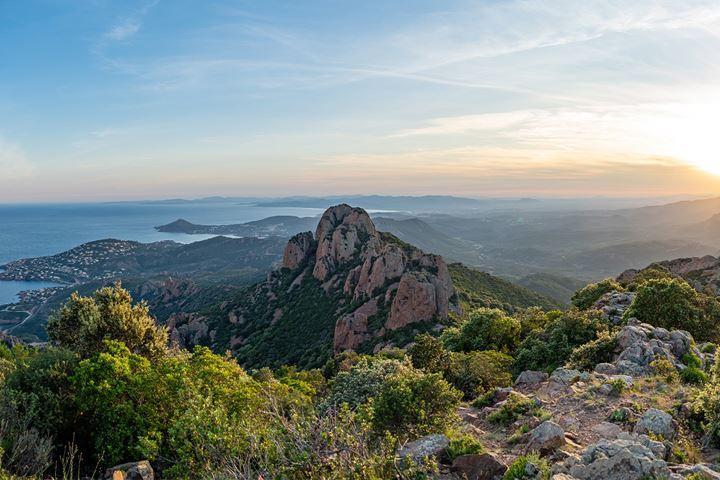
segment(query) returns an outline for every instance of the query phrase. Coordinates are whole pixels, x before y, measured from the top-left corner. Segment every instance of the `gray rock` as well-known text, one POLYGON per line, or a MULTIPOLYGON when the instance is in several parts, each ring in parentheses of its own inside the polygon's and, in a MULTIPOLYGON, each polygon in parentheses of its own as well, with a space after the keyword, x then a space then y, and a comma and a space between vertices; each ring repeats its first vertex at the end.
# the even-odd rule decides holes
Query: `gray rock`
POLYGON ((609 363, 601 363, 597 364, 594 370, 596 373, 609 375, 618 374, 619 372, 617 366, 613 364, 609 363))
POLYGON ((616 424, 608 422, 602 422, 591 427, 592 431, 597 434, 602 438, 609 439, 615 439, 621 434, 623 430, 616 424))
POLYGON ((706 464, 698 464, 694 465, 679 465, 671 467, 674 472, 684 477, 686 477, 694 474, 699 476, 704 480, 720 480, 720 473, 706 464))
POLYGON ((399 454, 400 458, 409 458, 415 461, 420 461, 426 457, 435 458, 439 457, 446 450, 449 445, 449 438, 441 434, 433 434, 415 440, 406 444, 400 449, 399 454))
MULTIPOLYGON (((615 372, 635 376, 647 375, 652 373, 652 362, 659 359, 665 359, 678 368, 683 368, 681 360, 685 354, 692 353, 704 363, 707 361, 704 355, 694 345, 693 338, 688 332, 680 330, 669 331, 665 329, 632 320, 618 332, 617 337, 619 352, 612 363, 615 367, 615 372)), ((609 373, 613 371, 612 367, 605 364, 596 366, 596 373, 609 373)))
POLYGON ((676 422, 670 414, 654 408, 651 408, 645 412, 635 425, 634 432, 640 434, 651 434, 660 437, 665 440, 671 441, 675 438, 676 432, 676 422))
POLYGON ((469 480, 493 480, 502 476, 507 471, 507 466, 501 461, 493 455, 489 453, 475 455, 463 455, 456 458, 451 467, 451 471, 457 474, 462 478, 469 480))
POLYGON ((527 370, 521 373, 517 378, 515 382, 515 386, 535 386, 547 380, 549 376, 544 372, 527 370))
POLYGON ((529 440, 526 449, 527 452, 536 451, 542 454, 546 454, 565 445, 566 442, 564 430, 558 424, 551 421, 545 421, 529 432, 529 440))
POLYGON ((568 386, 580 380, 583 376, 581 372, 577 370, 564 368, 559 368, 552 372, 549 380, 568 386))
POLYGON ((118 465, 110 468, 105 471, 104 479, 108 480, 154 480, 154 472, 149 462, 144 460, 138 462, 134 462, 118 465))
POLYGON ((639 443, 650 450, 656 458, 664 459, 667 454, 667 447, 663 442, 652 440, 647 435, 641 434, 629 433, 623 431, 618 436, 619 439, 639 443))
POLYGON ((638 480, 649 477, 663 478, 669 476, 670 472, 665 461, 657 458, 650 449, 635 441, 618 439, 610 441, 603 439, 597 443, 589 446, 582 455, 581 462, 572 466, 569 471, 570 475, 580 480, 638 480))

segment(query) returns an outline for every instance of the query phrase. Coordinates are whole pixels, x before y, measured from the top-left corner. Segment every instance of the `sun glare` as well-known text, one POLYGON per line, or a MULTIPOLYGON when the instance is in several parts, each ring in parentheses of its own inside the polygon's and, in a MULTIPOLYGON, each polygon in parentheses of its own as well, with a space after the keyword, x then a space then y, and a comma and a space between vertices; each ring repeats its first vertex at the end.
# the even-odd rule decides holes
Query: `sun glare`
POLYGON ((720 111, 720 98, 700 105, 695 105, 682 112, 673 131, 666 132, 672 143, 673 156, 709 173, 720 176, 720 130, 718 130, 720 111))

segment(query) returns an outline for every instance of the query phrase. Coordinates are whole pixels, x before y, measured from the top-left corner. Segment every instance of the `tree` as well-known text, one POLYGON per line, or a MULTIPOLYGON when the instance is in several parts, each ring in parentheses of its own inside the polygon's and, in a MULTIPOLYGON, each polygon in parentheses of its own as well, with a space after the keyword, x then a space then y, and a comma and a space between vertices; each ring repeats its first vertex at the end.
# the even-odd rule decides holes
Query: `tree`
POLYGON ((443 344, 438 338, 426 333, 416 335, 415 342, 408 350, 413 366, 431 373, 442 373, 447 369, 449 362, 449 356, 443 344))
POLYGON ((146 304, 142 303, 133 305, 132 298, 129 292, 121 287, 120 282, 112 286, 102 288, 95 292, 92 297, 84 297, 74 292, 68 301, 48 322, 47 331, 51 340, 77 353, 85 359, 104 349, 104 340, 112 340, 122 342, 132 352, 147 358, 156 358, 166 352, 168 337, 165 329, 156 325, 146 304))
POLYGON ((598 310, 583 311, 571 310, 567 312, 551 312, 547 315, 554 318, 548 325, 545 330, 534 331, 521 343, 516 352, 514 370, 516 374, 526 370, 539 370, 549 372, 563 365, 569 358, 574 349, 596 339, 602 334, 608 332, 608 325, 598 310))
POLYGON ((521 325, 519 320, 508 316, 502 310, 481 308, 470 313, 468 320, 464 323, 454 335, 451 333, 446 336, 450 349, 459 351, 494 350, 506 353, 511 352, 516 348, 520 340, 521 325))
POLYGON ((688 331, 698 340, 716 340, 718 336, 718 323, 720 319, 720 306, 716 299, 700 293, 694 289, 684 280, 669 278, 660 278, 646 281, 637 287, 637 295, 631 306, 624 314, 624 319, 636 318, 642 322, 669 329, 682 329, 688 331))

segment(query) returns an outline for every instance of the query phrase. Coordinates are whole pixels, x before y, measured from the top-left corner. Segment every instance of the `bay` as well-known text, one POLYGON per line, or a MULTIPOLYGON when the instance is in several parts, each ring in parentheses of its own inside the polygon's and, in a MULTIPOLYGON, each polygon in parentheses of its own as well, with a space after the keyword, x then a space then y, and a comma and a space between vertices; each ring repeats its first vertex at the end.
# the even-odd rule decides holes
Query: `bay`
MULTIPOLYGON (((194 242, 211 237, 211 235, 193 235, 159 232, 153 228, 181 218, 197 224, 234 224, 257 220, 277 215, 316 216, 322 214, 322 209, 308 208, 260 207, 229 201, 219 202, 153 202, 53 204, 0 204, 0 265, 22 258, 53 255, 90 241, 108 238, 146 242, 169 240, 184 243, 194 242)), ((0 282, 0 304, 14 301, 19 291, 49 286, 40 282, 0 282)))

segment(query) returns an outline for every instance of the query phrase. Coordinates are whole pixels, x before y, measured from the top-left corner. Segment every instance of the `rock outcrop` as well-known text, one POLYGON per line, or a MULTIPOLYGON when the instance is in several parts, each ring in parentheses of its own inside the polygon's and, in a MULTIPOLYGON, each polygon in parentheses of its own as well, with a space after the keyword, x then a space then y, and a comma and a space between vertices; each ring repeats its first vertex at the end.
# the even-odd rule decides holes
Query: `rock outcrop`
POLYGON ((282 266, 293 270, 299 267, 301 263, 307 260, 312 251, 314 240, 311 232, 305 232, 293 236, 288 242, 284 250, 282 266))
POLYGON ((453 285, 448 268, 441 257, 425 253, 399 240, 391 235, 378 232, 369 216, 364 210, 343 204, 328 209, 321 217, 314 236, 309 232, 298 234, 289 241, 284 253, 283 267, 294 271, 298 277, 307 273, 296 271, 302 266, 320 282, 329 296, 341 290, 350 305, 359 305, 351 310, 342 311, 336 321, 333 344, 335 352, 354 349, 375 336, 413 324, 447 318, 451 311, 459 310, 453 285), (369 320, 378 314, 381 328, 371 326, 369 320))
POLYGON ((656 457, 652 450, 638 441, 631 439, 624 439, 608 440, 602 439, 597 443, 588 447, 582 455, 577 463, 569 467, 569 476, 581 480, 640 480, 644 478, 667 478, 670 472, 665 461, 656 457))
POLYGON ((683 357, 690 352, 704 363, 704 354, 696 347, 692 337, 688 332, 680 330, 669 330, 632 320, 617 333, 618 353, 614 361, 610 364, 600 364, 596 369, 599 373, 612 374, 622 374, 640 376, 650 374, 652 370, 651 363, 660 359, 666 359, 680 370, 684 369, 683 357))

